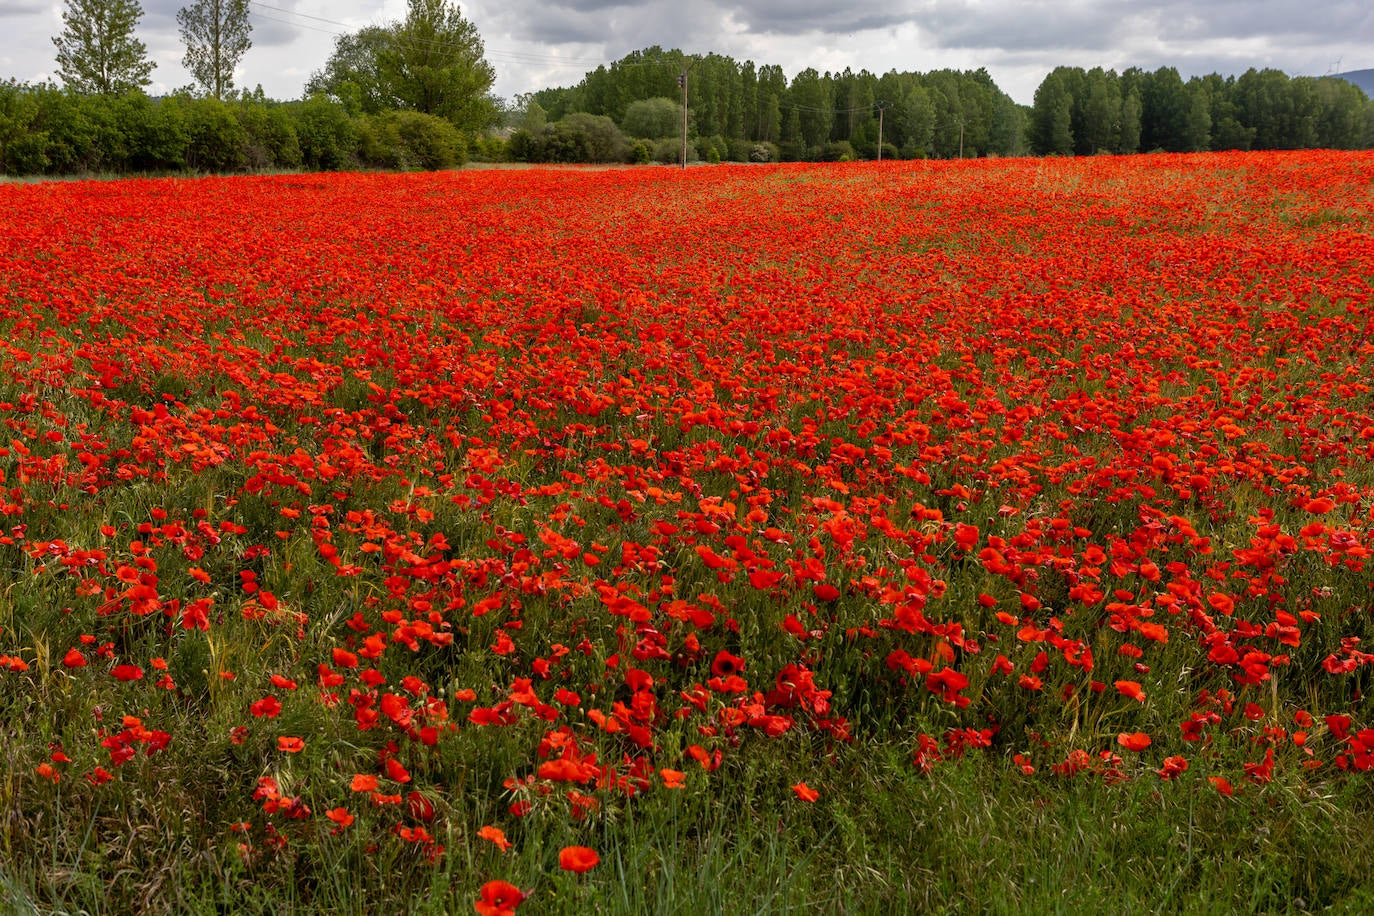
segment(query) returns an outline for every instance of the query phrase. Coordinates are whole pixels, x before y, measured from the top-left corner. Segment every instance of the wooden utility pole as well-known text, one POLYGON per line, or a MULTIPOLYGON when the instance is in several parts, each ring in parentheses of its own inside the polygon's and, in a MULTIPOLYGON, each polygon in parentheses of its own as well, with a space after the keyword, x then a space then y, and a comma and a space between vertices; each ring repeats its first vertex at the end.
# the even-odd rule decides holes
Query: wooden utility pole
POLYGON ((682 129, 681 168, 685 170, 687 166, 688 96, 687 82, 688 78, 688 69, 684 68, 679 77, 679 83, 682 89, 682 106, 683 110, 682 129))
POLYGON ((696 58, 684 66, 678 77, 678 81, 682 91, 683 106, 682 137, 681 168, 686 170, 688 158, 687 152, 688 120, 688 77, 690 72, 694 67, 696 63, 700 62, 701 58, 696 58))
POLYGON ((882 162, 883 142, 883 117, 885 106, 880 104, 878 109, 879 111, 879 128, 877 152, 877 161, 882 162))

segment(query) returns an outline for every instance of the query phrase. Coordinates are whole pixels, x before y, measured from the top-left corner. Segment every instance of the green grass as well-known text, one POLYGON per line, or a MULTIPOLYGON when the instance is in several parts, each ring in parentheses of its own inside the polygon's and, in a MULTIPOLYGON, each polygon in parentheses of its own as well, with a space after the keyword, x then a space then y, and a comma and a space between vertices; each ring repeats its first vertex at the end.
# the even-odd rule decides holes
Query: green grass
POLYGON ((1199 913, 1316 911, 1359 912, 1373 902, 1374 839, 1366 828, 1372 803, 1355 785, 1337 786, 1331 796, 1297 784, 1250 787, 1226 799, 1199 773, 1168 782, 1144 778, 1111 785, 1093 776, 1020 778, 995 758, 968 760, 923 775, 912 770, 902 749, 841 751, 811 783, 822 795, 813 805, 800 804, 779 776, 791 767, 782 747, 763 765, 691 777, 689 789, 646 796, 582 825, 538 815, 508 835, 517 845, 505 854, 477 838, 454 836, 441 868, 418 857, 368 851, 344 837, 317 836, 255 866, 238 854, 230 837, 195 855, 205 840, 179 825, 186 844, 180 857, 158 839, 172 828, 153 803, 131 821, 111 823, 107 812, 64 813, 64 823, 86 823, 83 831, 57 830, 41 816, 28 825, 28 849, 15 857, 13 847, 0 877, 17 912, 271 912, 370 913, 390 905, 422 913, 464 912, 486 875, 499 874, 532 894, 526 908, 538 913, 739 913, 1044 912, 1199 913), (603 863, 582 878, 559 872, 556 852, 572 842, 599 848, 603 863))

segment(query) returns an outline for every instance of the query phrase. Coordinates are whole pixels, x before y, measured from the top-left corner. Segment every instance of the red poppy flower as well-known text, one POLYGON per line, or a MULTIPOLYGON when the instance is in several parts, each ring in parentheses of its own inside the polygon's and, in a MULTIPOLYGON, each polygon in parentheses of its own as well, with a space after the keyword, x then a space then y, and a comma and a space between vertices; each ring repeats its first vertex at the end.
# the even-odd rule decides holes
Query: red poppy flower
POLYGON ((600 857, 596 851, 586 846, 569 846, 563 848, 559 854, 559 865, 563 870, 581 874, 589 870, 599 863, 600 857))
POLYGON ((280 702, 274 697, 270 695, 256 701, 250 705, 250 713, 256 717, 263 717, 274 718, 280 713, 282 706, 280 702))
POLYGON ((1117 738, 1118 744, 1130 751, 1137 752, 1142 751, 1151 745, 1152 741, 1149 735, 1142 732, 1136 732, 1134 733, 1120 733, 1117 738))
POLYGON ((745 670, 745 660, 722 649, 717 654, 713 660, 711 667, 712 673, 718 677, 725 678, 738 675, 745 670))
POLYGON ((791 787, 798 798, 807 803, 814 803, 819 797, 819 792, 811 788, 804 781, 796 784, 791 787))
POLYGON ((526 895, 513 885, 501 880, 496 880, 485 883, 480 891, 479 899, 475 902, 474 907, 479 916, 513 916, 518 905, 526 899, 526 895))
POLYGON ((1146 695, 1140 683, 1128 680, 1118 680, 1113 684, 1122 695, 1142 703, 1146 700, 1146 695))
POLYGON ((406 783, 410 781, 411 777, 407 769, 394 758, 390 757, 386 759, 384 766, 388 778, 401 783, 406 783))
POLYGON ((493 826, 488 825, 480 828, 477 834, 481 838, 488 840, 498 847, 503 852, 511 848, 512 844, 508 841, 503 831, 493 826))
POLYGON ((1187 770, 1189 766, 1188 762, 1182 755, 1173 755, 1165 758, 1163 767, 1159 771, 1160 777, 1167 780, 1171 779, 1187 770))
POLYGON ((348 812, 346 808, 340 807, 327 810, 325 813, 328 818, 338 824, 340 828, 345 828, 351 825, 355 819, 353 815, 348 812))

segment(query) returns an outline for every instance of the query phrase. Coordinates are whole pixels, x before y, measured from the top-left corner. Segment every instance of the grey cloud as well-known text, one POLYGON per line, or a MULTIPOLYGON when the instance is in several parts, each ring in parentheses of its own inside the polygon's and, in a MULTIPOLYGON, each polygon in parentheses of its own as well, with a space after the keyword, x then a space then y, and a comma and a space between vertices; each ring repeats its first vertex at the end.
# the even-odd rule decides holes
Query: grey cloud
POLYGON ((535 21, 528 23, 521 37, 535 41, 555 44, 576 43, 602 43, 607 37, 604 19, 599 16, 582 15, 576 10, 548 10, 535 21))
POLYGON ((755 3, 718 3, 722 11, 754 33, 781 35, 800 35, 814 32, 831 33, 849 33, 897 26, 913 20, 914 8, 910 3, 869 0, 840 4, 824 0, 766 0, 755 3))
POLYGON ((623 0, 571 0, 553 5, 535 0, 511 0, 487 11, 486 17, 500 22, 513 39, 553 42, 608 43, 631 47, 656 44, 667 46, 719 45, 723 23, 737 25, 748 35, 792 36, 819 33, 844 34, 898 26, 912 19, 913 5, 908 1, 858 0, 842 5, 830 0, 765 0, 748 4, 729 0, 700 0, 691 4, 659 2, 646 4, 623 0))
POLYGON ((254 47, 281 47, 291 45, 300 37, 301 31, 292 25, 250 17, 253 27, 250 37, 254 47))
MULTIPOLYGON (((637 3, 632 0, 577 0, 556 4, 549 4, 534 0, 495 0, 491 2, 469 4, 477 10, 472 17, 480 24, 490 23, 512 40, 540 42, 554 45, 575 44, 622 48, 626 51, 652 45, 681 46, 711 43, 711 37, 719 34, 721 17, 707 4, 689 9, 678 3, 637 3)), ((488 44, 497 45, 496 41, 488 38, 488 44)))
POLYGON ((1204 41, 1221 38, 1252 38, 1272 36, 1275 40, 1305 45, 1330 42, 1333 37, 1342 40, 1374 40, 1374 9, 1364 0, 1335 0, 1323 3, 1296 3, 1288 0, 1216 0, 1203 4, 1169 0, 1157 4, 1159 35, 1165 39, 1204 41))
POLYGON ((1038 51, 1105 48, 1112 44, 1127 26, 1129 11, 1138 11, 1142 5, 1111 2, 1086 4, 991 2, 972 0, 926 3, 914 22, 938 47, 954 49, 992 49, 1038 51))

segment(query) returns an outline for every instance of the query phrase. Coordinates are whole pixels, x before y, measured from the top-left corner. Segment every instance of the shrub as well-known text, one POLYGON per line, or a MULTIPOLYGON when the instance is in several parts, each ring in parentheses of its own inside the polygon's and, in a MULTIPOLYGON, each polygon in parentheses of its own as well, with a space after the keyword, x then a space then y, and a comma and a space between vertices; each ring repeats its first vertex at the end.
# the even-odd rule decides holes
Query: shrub
POLYGON ((579 112, 569 115, 537 132, 518 129, 512 136, 509 145, 512 157, 520 161, 564 163, 594 163, 627 162, 630 152, 629 141, 610 118, 579 112))
POLYGON ((471 145, 471 158, 476 161, 487 162, 501 162, 510 161, 511 157, 507 140, 495 135, 484 135, 476 138, 471 145))
POLYGON ((609 117, 578 112, 566 116, 551 126, 547 142, 548 162, 596 162, 605 163, 626 161, 630 145, 624 135, 609 117))
POLYGON ((355 122, 358 140, 357 155, 362 165, 373 168, 386 169, 400 169, 404 168, 401 150, 401 143, 395 120, 380 114, 360 117, 355 122))
POLYGON ((24 146, 32 173, 75 174, 102 168, 124 169, 123 134, 108 103, 96 97, 84 97, 63 91, 50 83, 31 88, 32 97, 36 105, 36 113, 29 129, 36 135, 31 143, 24 146), (106 161, 116 157, 118 161, 112 164, 106 161))
POLYGON ((356 122, 358 133, 358 154, 363 164, 376 168, 427 171, 452 168, 466 162, 466 145, 462 136, 450 122, 436 116, 412 112, 393 112, 364 117, 356 122))
POLYGON ((232 109, 247 135, 247 165, 251 168, 296 168, 302 164, 302 152, 295 128, 289 115, 282 106, 258 101, 245 101, 232 109))
POLYGON ((185 166, 189 137, 183 109, 176 97, 155 102, 140 91, 134 90, 113 103, 114 120, 126 143, 126 168, 138 171, 161 171, 178 170, 185 166))
POLYGON ((535 151, 536 143, 534 136, 528 130, 518 129, 512 133, 506 144, 507 153, 512 161, 522 162, 535 161, 532 155, 535 151))
POLYGON ((725 157, 728 161, 737 162, 746 162, 750 161, 750 155, 754 144, 750 141, 740 138, 732 138, 727 143, 727 154, 725 157))
POLYGON ((357 128, 342 106, 320 95, 316 95, 288 107, 298 138, 303 164, 309 168, 324 170, 341 170, 353 164, 358 151, 359 138, 357 128))
POLYGON ((841 140, 828 143, 821 147, 818 158, 820 161, 831 162, 845 162, 854 161, 857 157, 855 150, 849 141, 841 140))
POLYGON ((801 161, 807 159, 807 149, 802 142, 794 140, 784 141, 778 145, 779 151, 779 161, 788 162, 801 161))
POLYGON ((30 174, 41 171, 48 164, 44 148, 47 142, 46 133, 32 129, 38 114, 37 102, 27 88, 12 80, 0 82, 0 172, 8 174, 30 174))
POLYGON ((624 133, 630 137, 651 140, 672 136, 680 131, 682 124, 682 107, 680 103, 666 96, 635 101, 629 105, 621 122, 624 133))
MULTIPOLYGON (((654 161, 666 164, 680 164, 682 152, 682 144, 680 139, 674 138, 666 138, 655 142, 653 149, 653 157, 654 161)), ((694 144, 689 143, 687 149, 689 163, 700 161, 697 148, 694 144)))
POLYGON ((768 163, 781 161, 781 154, 779 148, 776 144, 765 141, 753 144, 749 152, 749 161, 756 163, 768 163))
POLYGON ((451 122, 434 115, 406 111, 390 113, 387 117, 394 119, 404 167, 429 171, 453 168, 464 164, 467 159, 467 147, 464 138, 451 122))
POLYGON ((191 169, 209 172, 224 172, 242 169, 249 163, 249 136, 227 103, 210 97, 186 100, 181 103, 186 140, 185 163, 191 169))

